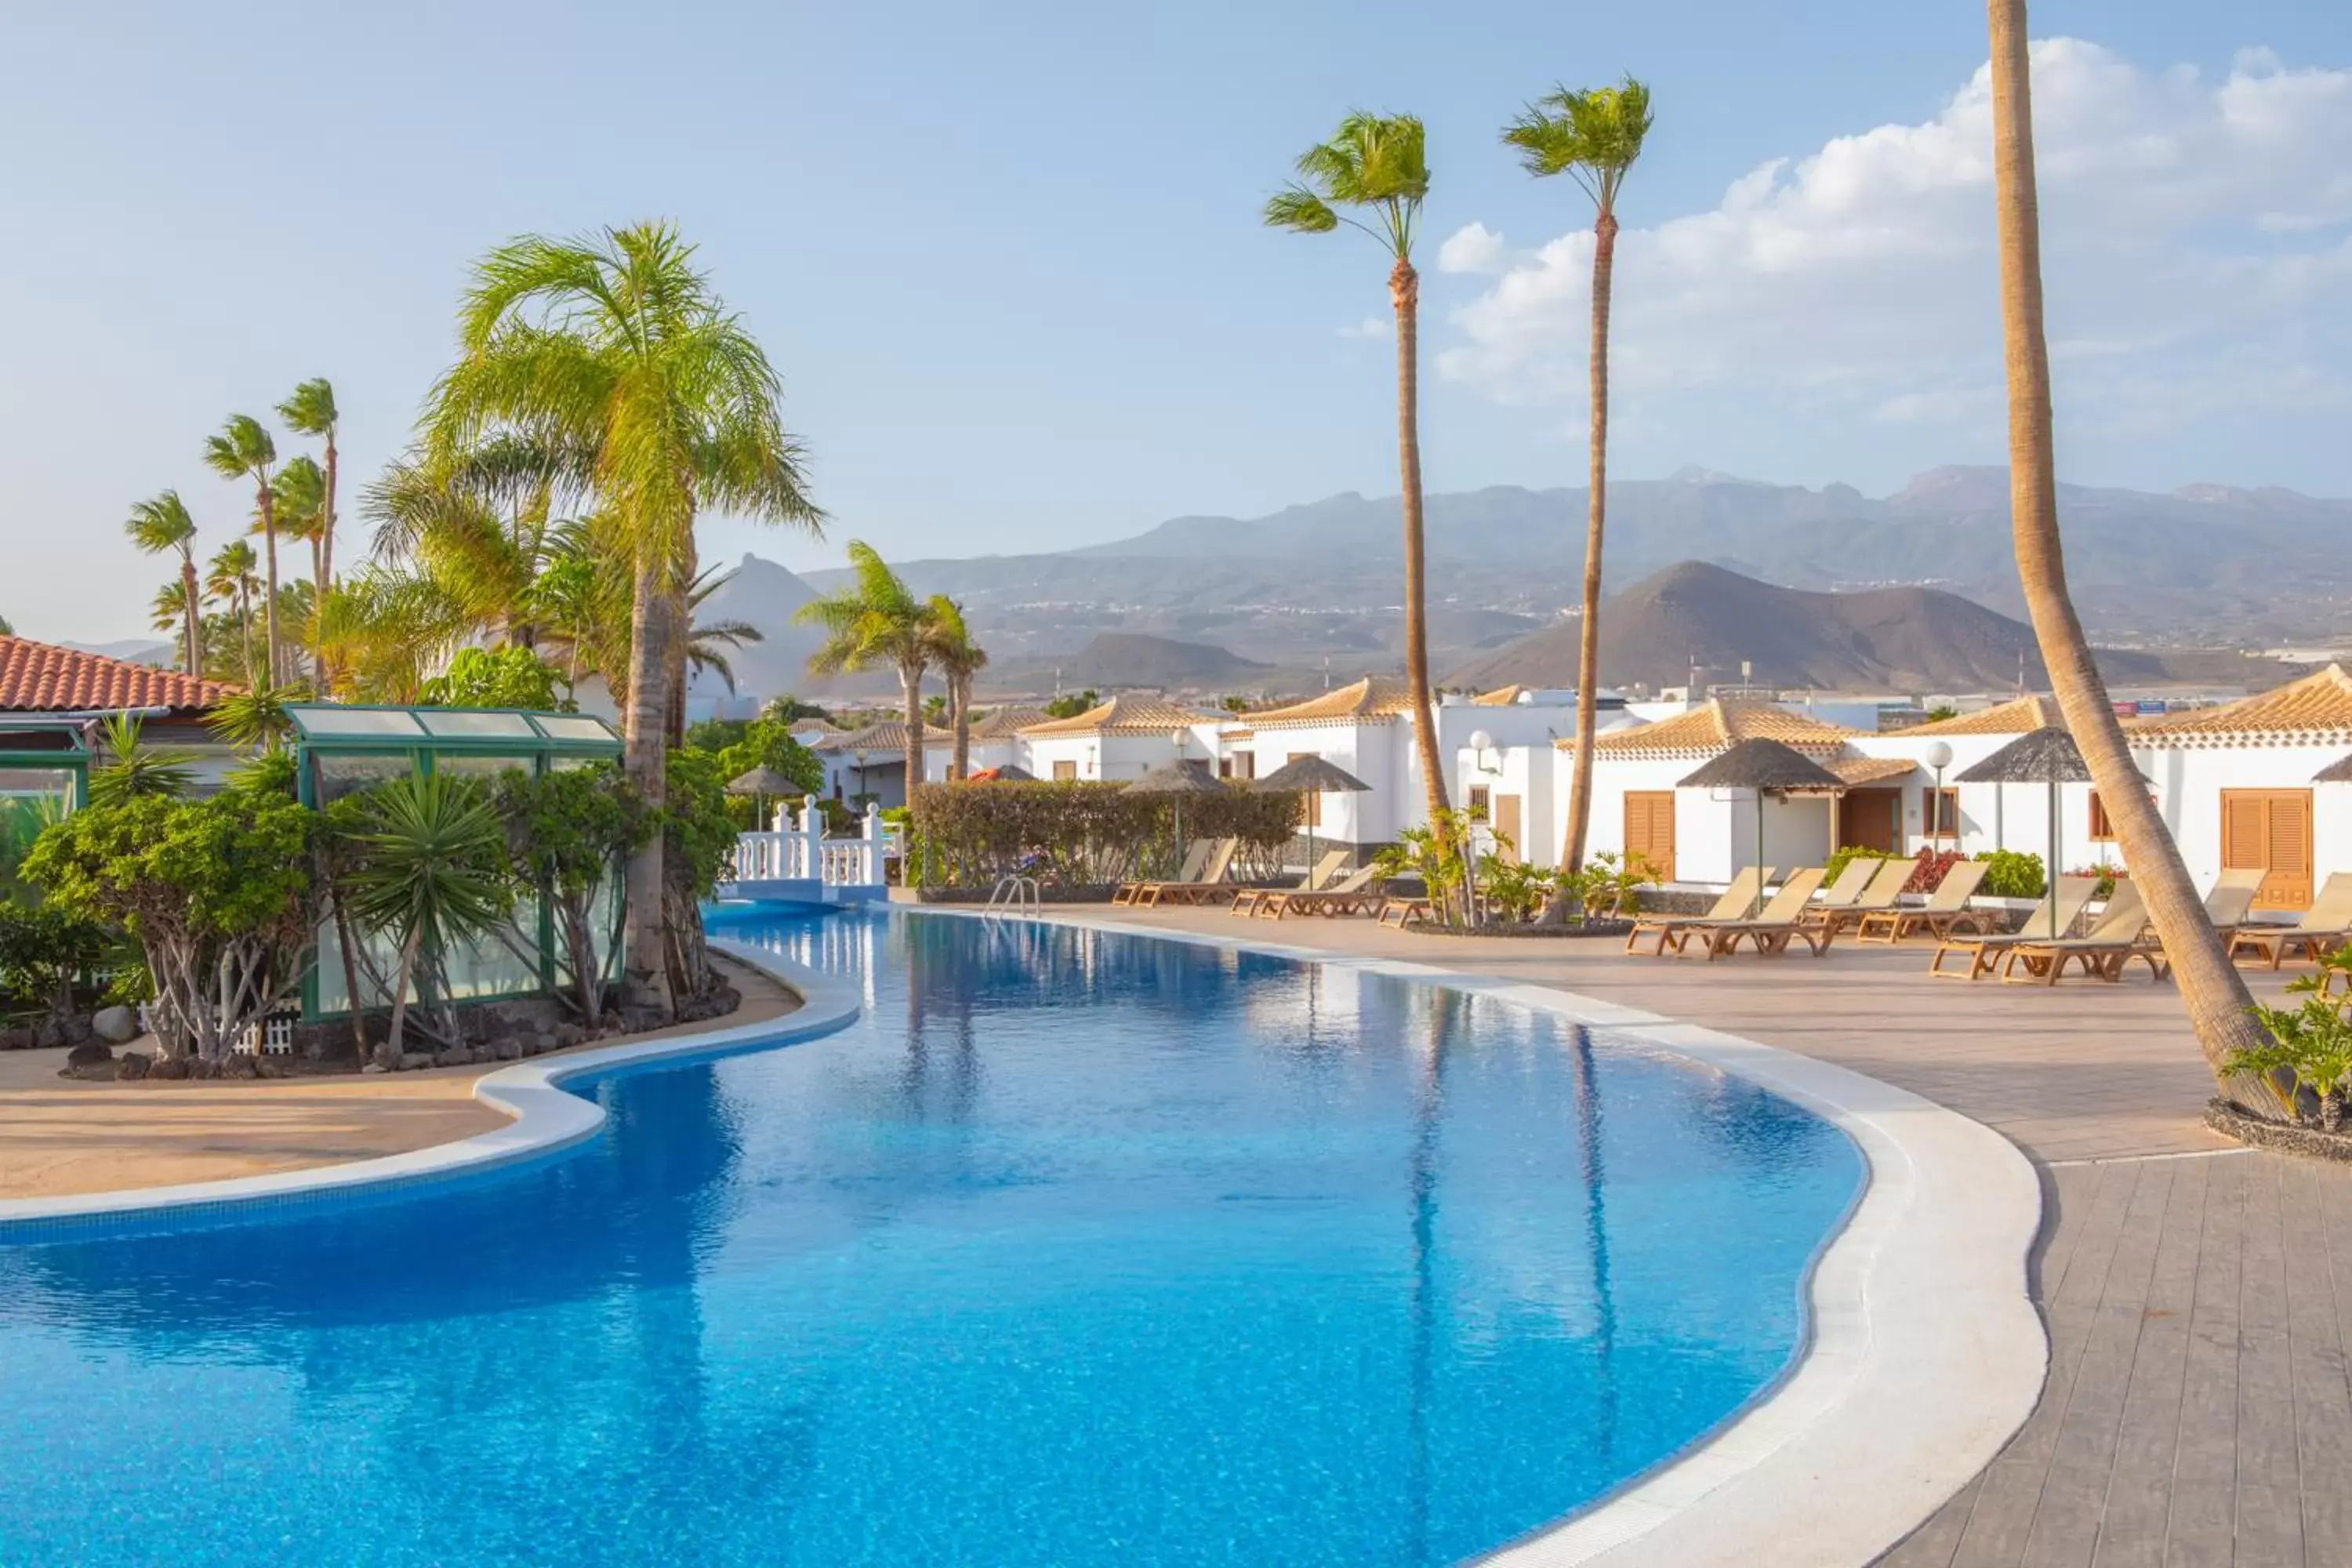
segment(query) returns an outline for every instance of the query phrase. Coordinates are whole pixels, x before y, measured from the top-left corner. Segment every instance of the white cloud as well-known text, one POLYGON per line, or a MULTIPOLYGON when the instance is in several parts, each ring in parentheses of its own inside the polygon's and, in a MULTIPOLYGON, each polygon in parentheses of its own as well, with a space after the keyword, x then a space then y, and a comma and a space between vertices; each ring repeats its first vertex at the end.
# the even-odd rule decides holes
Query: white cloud
MULTIPOLYGON (((2150 71, 2094 44, 2060 37, 2033 46, 2033 88, 2052 346, 2062 395, 2074 417, 2152 432, 2214 410, 2352 401, 2352 70, 2288 69, 2266 51, 2243 52, 2220 81, 2186 68, 2150 71)), ((1979 430, 2000 420, 2000 351, 1991 182, 1989 70, 1980 68, 1932 120, 1839 137, 1801 160, 1772 159, 1733 182, 1716 208, 1622 233, 1616 262, 1612 372, 1632 411, 1695 389, 1769 392, 1839 416, 1979 430)), ((1440 355, 1441 372, 1506 401, 1561 405, 1581 420, 1591 235, 1580 229, 1522 257, 1452 317, 1462 341, 1440 355)), ((1475 224, 1446 243, 1474 253, 1488 231, 1475 224)))
POLYGON ((1391 332, 1391 323, 1385 317, 1368 315, 1356 324, 1337 329, 1339 335, 1344 338, 1365 340, 1385 339, 1391 332))
POLYGON ((1449 273, 1484 273, 1500 270, 1507 251, 1503 236, 1475 221, 1451 235, 1438 249, 1438 270, 1449 273))

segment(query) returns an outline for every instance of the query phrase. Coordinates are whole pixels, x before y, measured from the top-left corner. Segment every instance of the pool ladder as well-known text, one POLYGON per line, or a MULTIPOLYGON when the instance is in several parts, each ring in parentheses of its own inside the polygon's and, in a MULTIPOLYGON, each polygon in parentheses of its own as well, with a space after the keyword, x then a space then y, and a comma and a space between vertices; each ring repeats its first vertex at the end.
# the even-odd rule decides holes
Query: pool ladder
POLYGON ((1042 901, 1040 884, 1035 878, 1015 873, 1001 877, 994 885, 984 912, 989 915, 1025 915, 1033 917, 1041 914, 1042 901))

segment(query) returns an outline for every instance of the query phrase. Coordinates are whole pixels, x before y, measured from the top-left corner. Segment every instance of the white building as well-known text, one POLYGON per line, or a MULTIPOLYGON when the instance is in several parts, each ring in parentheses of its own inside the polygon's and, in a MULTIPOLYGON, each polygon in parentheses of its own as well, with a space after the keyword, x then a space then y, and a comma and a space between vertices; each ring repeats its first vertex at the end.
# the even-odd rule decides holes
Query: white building
MULTIPOLYGON (((877 723, 855 731, 824 739, 812 748, 825 768, 824 794, 834 800, 856 803, 868 798, 884 808, 906 805, 905 756, 906 722, 900 720, 877 723)), ((926 725, 920 730, 927 751, 944 736, 950 746, 952 736, 926 725)))
MULTIPOLYGON (((1020 733, 1025 728, 1047 721, 1047 715, 1039 710, 1001 706, 971 726, 967 766, 974 775, 1014 765, 1034 773, 1036 770, 1031 766, 1028 749, 1020 733)), ((936 783, 948 781, 953 766, 953 731, 951 727, 934 731, 925 746, 925 782, 936 783)))
POLYGON ((1153 696, 1122 692, 1088 711, 1067 719, 1035 721, 1019 728, 1015 739, 1026 752, 1025 767, 1040 780, 1131 780, 1161 764, 1181 757, 1215 765, 1223 755, 1219 734, 1226 727, 1227 716, 1204 714, 1153 696))

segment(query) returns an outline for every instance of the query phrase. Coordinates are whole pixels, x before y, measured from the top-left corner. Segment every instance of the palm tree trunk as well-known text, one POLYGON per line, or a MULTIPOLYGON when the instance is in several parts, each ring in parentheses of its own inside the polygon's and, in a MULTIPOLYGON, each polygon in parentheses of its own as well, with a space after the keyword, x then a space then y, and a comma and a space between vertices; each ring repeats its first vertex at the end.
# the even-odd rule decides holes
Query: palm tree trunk
POLYGON ((181 572, 184 608, 184 639, 187 671, 193 677, 200 679, 204 676, 200 608, 200 584, 197 570, 192 554, 184 552, 181 572))
POLYGON ((1403 526, 1405 637, 1408 690, 1413 715, 1416 746, 1433 830, 1447 809, 1449 798, 1430 689, 1424 604, 1423 503, 1418 435, 1417 392, 1417 273, 1407 260, 1398 259, 1390 280, 1397 330, 1398 419, 1403 526))
POLYGON ((338 452, 331 425, 325 442, 325 492, 317 556, 314 613, 320 619, 320 637, 314 650, 313 665, 314 681, 320 694, 325 693, 330 674, 324 645, 323 608, 332 579, 338 452))
POLYGON ((903 688, 906 732, 903 752, 906 804, 911 804, 916 788, 921 782, 925 749, 921 731, 921 680, 925 667, 919 663, 901 663, 898 671, 903 688))
POLYGON ((2055 697, 2115 828, 2124 858, 2170 963, 2201 1049, 2218 1079, 2228 1054, 2263 1043, 2250 994, 2213 931, 2184 863, 2130 755, 2068 593, 2056 510, 2051 388, 2044 328, 2024 0, 1988 0, 1993 100, 1995 171, 2010 415, 2010 451, 2014 541, 2023 592, 2055 697))
POLYGON ((268 686, 273 689, 281 682, 282 673, 278 611, 278 598, 279 584, 273 495, 265 480, 259 489, 259 504, 265 541, 266 568, 266 590, 265 615, 268 686))
POLYGON ((1588 531, 1582 591, 1576 726, 1567 835, 1560 865, 1571 873, 1580 868, 1589 831, 1597 709, 1599 618, 1603 563, 1608 403, 1608 342, 1614 249, 1619 226, 1612 211, 1604 206, 1597 218, 1591 304, 1589 471, 1588 531))
POLYGON ((960 674, 952 679, 950 686, 951 698, 954 707, 954 742, 950 778, 960 781, 968 778, 970 773, 971 708, 971 677, 967 674, 960 674))
MULTIPOLYGON (((633 588, 628 688, 624 712, 625 771, 646 807, 658 809, 666 800, 667 673, 675 629, 671 623, 671 596, 654 561, 640 559, 633 588)), ((626 903, 624 984, 633 1005, 656 1008, 665 1019, 672 1013, 664 937, 664 871, 662 835, 656 833, 629 857, 625 880, 626 903)))

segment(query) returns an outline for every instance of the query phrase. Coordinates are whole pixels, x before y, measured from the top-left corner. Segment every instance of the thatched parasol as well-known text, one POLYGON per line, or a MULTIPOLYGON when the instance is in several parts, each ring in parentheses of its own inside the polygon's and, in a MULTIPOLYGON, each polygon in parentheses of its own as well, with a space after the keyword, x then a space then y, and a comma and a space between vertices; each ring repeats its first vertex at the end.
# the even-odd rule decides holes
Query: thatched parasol
POLYGON ((1001 782, 1035 782, 1036 775, 1016 763, 1007 762, 991 771, 993 780, 1001 782))
MULTIPOLYGON (((1321 757, 1311 753, 1295 759, 1253 784, 1254 790, 1265 793, 1296 792, 1300 794, 1350 793, 1369 792, 1371 786, 1321 757)), ((1316 863, 1313 814, 1307 814, 1307 865, 1310 874, 1316 863)))
POLYGON ((2069 731, 2059 726, 2045 726, 2024 734, 1955 776, 1957 783, 2041 783, 2047 790, 2048 859, 2045 880, 2053 940, 2062 935, 2057 928, 2057 885, 2061 850, 2061 805, 2059 784, 2089 782, 2092 773, 2069 731))
POLYGON ((2314 783, 2352 783, 2352 754, 2348 754, 2344 758, 2323 769, 2314 775, 2314 783))
POLYGON ((766 821, 764 804, 767 797, 782 798, 807 793, 797 782, 769 766, 763 764, 749 770, 730 782, 725 787, 726 793, 732 795, 755 797, 761 821, 766 821))
MULTIPOLYGON (((1717 789, 1748 789, 1755 793, 1757 806, 1757 865, 1762 866, 1764 847, 1764 801, 1766 795, 1801 789, 1843 791, 1844 782, 1826 768, 1781 742, 1759 737, 1738 742, 1679 781, 1677 787, 1717 789)), ((1760 875, 1750 914, 1760 910, 1764 891, 1760 875)))
POLYGON ((1229 788, 1208 771, 1205 764, 1196 760, 1179 758, 1154 767, 1124 786, 1123 792, 1173 796, 1175 838, 1181 859, 1183 838, 1181 821, 1181 797, 1187 795, 1218 795, 1229 788))

